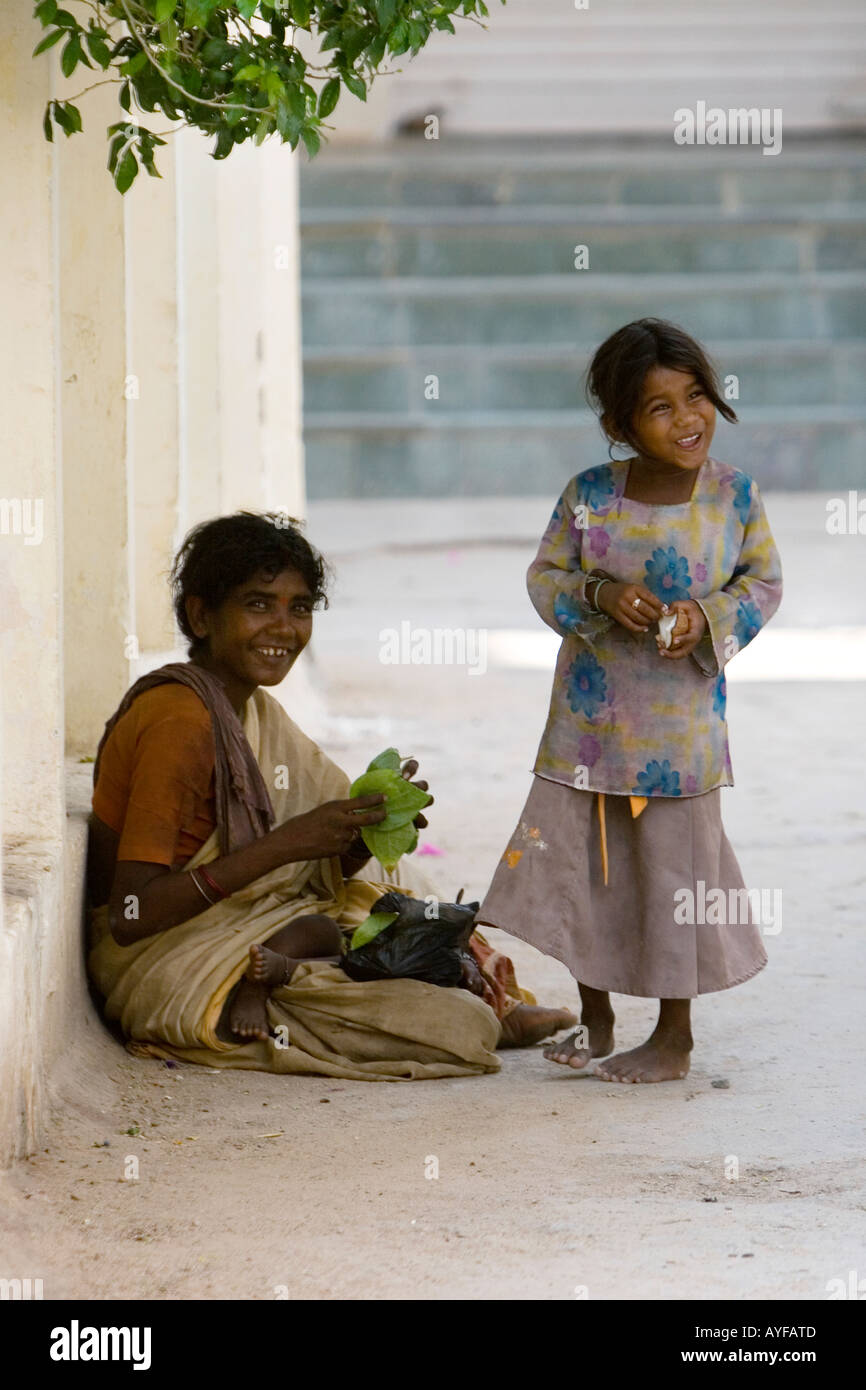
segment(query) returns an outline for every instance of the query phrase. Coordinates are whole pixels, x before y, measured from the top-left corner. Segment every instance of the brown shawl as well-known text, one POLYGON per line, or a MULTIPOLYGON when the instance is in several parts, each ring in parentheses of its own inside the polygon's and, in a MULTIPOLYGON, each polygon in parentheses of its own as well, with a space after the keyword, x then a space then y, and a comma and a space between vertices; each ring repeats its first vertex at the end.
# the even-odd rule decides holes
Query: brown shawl
POLYGON ((267 833, 273 824, 275 816, 268 790, 239 718, 225 692, 225 687, 218 677, 191 663, 168 664, 142 676, 129 689, 115 712, 107 722, 97 752, 94 769, 94 786, 98 777, 102 750, 113 728, 139 695, 160 684, 176 682, 191 688, 201 699, 207 708, 212 721, 215 749, 215 810, 221 853, 226 854, 240 848, 267 833))

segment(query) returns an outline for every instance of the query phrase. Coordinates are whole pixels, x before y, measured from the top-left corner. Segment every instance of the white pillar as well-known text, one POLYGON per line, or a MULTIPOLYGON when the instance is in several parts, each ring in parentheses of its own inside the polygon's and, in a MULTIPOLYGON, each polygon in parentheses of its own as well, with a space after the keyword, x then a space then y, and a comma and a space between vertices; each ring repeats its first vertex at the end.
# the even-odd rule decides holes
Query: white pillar
POLYGON ((0 300, 6 325, 0 346, 0 603, 2 626, 0 655, 4 679, 4 770, 6 835, 52 839, 60 833, 62 811, 63 700, 61 682, 60 573, 60 490, 58 462, 56 340, 56 274, 53 240, 54 197, 52 148, 42 137, 43 106, 51 94, 49 63, 30 57, 39 32, 27 6, 0 7, 0 175, 3 193, 0 197, 0 300))
POLYGON ((100 88, 87 95, 85 131, 60 144, 57 157, 64 502, 64 646, 67 748, 75 754, 93 753, 107 718, 130 682, 127 640, 134 633, 129 481, 127 474, 127 414, 137 403, 125 401, 126 349, 125 206, 107 170, 105 128, 117 118, 117 93, 112 88, 100 88))
POLYGON ((176 545, 180 497, 179 443, 177 254, 174 150, 170 141, 158 151, 159 180, 140 173, 127 196, 127 291, 130 319, 128 371, 135 394, 131 398, 135 555, 136 635, 141 650, 163 650, 174 641, 165 578, 176 545))

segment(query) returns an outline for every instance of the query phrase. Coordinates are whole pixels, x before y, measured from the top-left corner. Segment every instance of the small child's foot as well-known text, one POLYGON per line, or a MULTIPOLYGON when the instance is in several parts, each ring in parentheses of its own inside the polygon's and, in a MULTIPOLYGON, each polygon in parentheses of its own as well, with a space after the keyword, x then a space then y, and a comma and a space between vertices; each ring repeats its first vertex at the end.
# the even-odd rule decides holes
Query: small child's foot
POLYGON ((654 1035, 639 1047, 611 1058, 598 1067, 596 1073, 602 1080, 630 1083, 651 1083, 683 1078, 689 1073, 692 1038, 668 1035, 658 1036, 654 1035))
POLYGON ((575 1015, 568 1010, 518 1004, 505 1016, 501 1023, 502 1035, 498 1046, 502 1048, 531 1046, 556 1032, 573 1025, 577 1021, 575 1015))
POLYGON ((270 1035, 267 1016, 267 1000, 272 990, 287 981, 295 962, 289 958, 262 945, 257 944, 250 947, 250 963, 246 975, 241 981, 230 1009, 230 1028, 235 1035, 246 1040, 267 1040, 270 1035))
POLYGON ((594 1058, 606 1056, 612 1051, 614 1044, 614 1035, 613 1031, 614 1015, 585 1024, 583 1033, 574 1032, 563 1041, 551 1043, 544 1051, 545 1058, 574 1069, 583 1069, 594 1058))
POLYGON ((250 947, 250 964, 246 973, 246 978, 258 984, 267 985, 270 990, 288 982, 293 967, 297 964, 295 960, 264 945, 255 944, 250 947))

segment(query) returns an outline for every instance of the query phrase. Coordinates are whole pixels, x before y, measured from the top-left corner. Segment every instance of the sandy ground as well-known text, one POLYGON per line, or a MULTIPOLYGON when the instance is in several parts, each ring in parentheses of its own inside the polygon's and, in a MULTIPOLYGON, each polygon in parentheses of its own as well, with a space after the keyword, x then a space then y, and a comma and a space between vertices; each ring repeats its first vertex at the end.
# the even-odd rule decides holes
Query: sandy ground
MULTIPOLYGON (((771 966, 747 986, 697 1002, 694 1065, 686 1081, 646 1087, 621 1086, 552 1066, 538 1048, 504 1054, 498 1076, 417 1084, 369 1084, 224 1073, 131 1058, 92 1015, 84 1019, 55 1082, 56 1104, 48 1145, 2 1178, 4 1266, 44 1282, 45 1298, 382 1298, 551 1299, 826 1298, 828 1280, 866 1274, 866 1174, 863 1163, 866 1043, 862 1022, 864 839, 863 759, 866 719, 862 681, 732 681, 728 708, 737 789, 724 793, 724 815, 749 885, 783 889, 783 930, 767 939, 771 966), (130 1156, 138 1161, 138 1180, 123 1177, 130 1156)), ((401 504, 314 512, 310 534, 338 560, 333 609, 319 618, 307 692, 297 709, 288 680, 284 701, 354 776, 387 743, 418 756, 438 799, 423 841, 442 852, 422 861, 447 894, 481 895, 521 807, 546 708, 549 672, 500 662, 475 679, 457 668, 381 665, 377 633, 398 621, 538 630, 523 591, 523 572, 549 504, 501 504, 484 531, 429 503, 409 519, 401 504)), ((781 499, 772 518, 787 566, 788 594, 777 624, 816 625, 815 572, 838 601, 835 622, 863 625, 864 542, 826 538, 807 499, 781 499)), ((575 985, 563 967, 513 939, 503 937, 522 979, 545 1002, 575 1003, 575 985)), ((654 1021, 651 1000, 615 998, 620 1046, 639 1043, 654 1021)))

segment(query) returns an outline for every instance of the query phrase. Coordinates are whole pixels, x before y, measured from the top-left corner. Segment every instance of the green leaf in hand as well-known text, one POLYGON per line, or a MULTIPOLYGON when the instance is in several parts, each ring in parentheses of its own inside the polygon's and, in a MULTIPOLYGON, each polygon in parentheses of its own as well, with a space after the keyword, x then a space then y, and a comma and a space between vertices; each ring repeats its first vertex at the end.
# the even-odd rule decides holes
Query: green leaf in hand
POLYGON ((414 822, 416 815, 433 800, 428 794, 406 780, 400 773, 400 755, 396 749, 390 748, 371 763, 367 771, 352 784, 349 795, 355 797, 379 792, 385 796, 386 817, 381 823, 362 827, 362 837, 371 854, 388 870, 393 869, 404 854, 413 852, 417 845, 418 835, 414 822))
POLYGON ((397 772, 384 768, 362 774, 350 788, 350 797, 363 796, 376 793, 384 794, 386 799, 386 818, 377 825, 365 828, 380 831, 391 831, 410 823, 431 800, 429 794, 410 783, 397 772))
POLYGON ((350 941, 350 949, 354 950, 372 941, 400 915, 394 911, 389 913, 373 913, 355 929, 350 941))
POLYGON ((385 750, 368 764, 367 772, 383 768, 387 768, 399 772, 401 765, 401 759, 398 751, 395 747, 391 747, 385 750))

